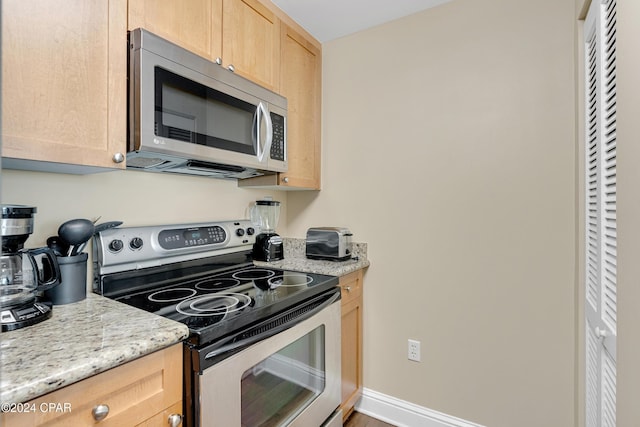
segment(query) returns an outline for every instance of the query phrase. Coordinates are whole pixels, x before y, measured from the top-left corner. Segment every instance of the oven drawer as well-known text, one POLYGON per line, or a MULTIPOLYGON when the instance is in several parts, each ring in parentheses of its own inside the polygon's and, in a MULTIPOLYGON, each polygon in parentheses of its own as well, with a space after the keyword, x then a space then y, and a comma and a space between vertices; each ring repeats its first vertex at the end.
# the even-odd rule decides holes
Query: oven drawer
MULTIPOLYGON (((88 426, 92 425, 109 426, 134 426, 142 423, 168 409, 177 410, 167 415, 182 414, 182 343, 170 347, 101 373, 28 402, 22 407, 35 409, 26 413, 4 413, 0 418, 0 424, 14 427, 47 425, 48 426, 88 426), (109 409, 107 416, 101 421, 95 421, 92 411, 99 405, 107 405, 109 409), (58 404, 55 408, 49 404, 58 404)), ((162 425, 167 423, 166 418, 162 425)))
POLYGON ((361 296, 362 292, 362 284, 361 275, 359 271, 355 271, 357 272, 350 273, 344 276, 340 277, 339 286, 341 290, 341 297, 342 305, 345 306, 351 302, 357 299, 361 296))

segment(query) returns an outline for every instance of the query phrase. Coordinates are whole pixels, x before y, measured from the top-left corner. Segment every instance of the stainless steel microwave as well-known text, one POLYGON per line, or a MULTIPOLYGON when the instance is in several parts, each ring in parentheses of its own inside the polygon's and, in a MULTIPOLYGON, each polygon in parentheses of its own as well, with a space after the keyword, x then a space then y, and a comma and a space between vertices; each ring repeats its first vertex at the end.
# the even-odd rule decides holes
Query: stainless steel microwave
POLYGON ((216 62, 210 61, 153 34, 143 29, 137 29, 129 33, 129 95, 127 169, 199 175, 221 178, 247 178, 271 173, 287 171, 287 140, 286 136, 287 102, 285 98, 234 73, 216 62))

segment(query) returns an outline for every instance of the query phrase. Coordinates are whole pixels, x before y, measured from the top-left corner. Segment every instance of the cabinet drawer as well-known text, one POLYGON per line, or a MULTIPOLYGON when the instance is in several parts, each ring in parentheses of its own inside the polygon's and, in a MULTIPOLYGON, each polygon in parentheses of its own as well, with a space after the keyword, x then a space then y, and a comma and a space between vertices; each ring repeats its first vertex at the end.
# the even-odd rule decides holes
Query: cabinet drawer
POLYGON ((170 418, 177 415, 182 416, 182 401, 179 401, 170 407, 152 417, 137 425, 136 427, 151 427, 166 426, 170 426, 170 418))
POLYGON ((348 304, 352 301, 358 298, 362 295, 362 273, 360 270, 340 277, 339 285, 341 289, 342 307, 348 304))
POLYGON ((6 413, 0 416, 0 424, 16 427, 23 426, 36 426, 44 424, 48 426, 91 426, 98 423, 91 412, 99 405, 107 405, 109 409, 108 415, 98 424, 102 426, 132 426, 138 424, 163 411, 182 399, 182 343, 170 347, 101 373, 28 402, 24 406, 35 409, 27 413, 6 413), (57 407, 49 406, 56 403, 57 407))

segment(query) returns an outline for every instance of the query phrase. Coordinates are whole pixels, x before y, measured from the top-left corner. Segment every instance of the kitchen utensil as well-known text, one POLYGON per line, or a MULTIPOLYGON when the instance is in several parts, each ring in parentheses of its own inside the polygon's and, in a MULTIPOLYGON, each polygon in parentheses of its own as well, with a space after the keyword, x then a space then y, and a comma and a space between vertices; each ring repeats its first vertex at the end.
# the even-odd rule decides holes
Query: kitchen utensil
POLYGON ((56 256, 65 256, 69 251, 69 245, 58 236, 50 236, 46 242, 48 247, 54 252, 56 256))
POLYGON ((117 227, 123 224, 123 222, 121 221, 110 221, 108 222, 102 223, 95 226, 94 234, 96 234, 103 231, 108 229, 117 227))
POLYGON ((86 246, 87 242, 88 244, 88 239, 87 241, 83 242, 78 245, 73 246, 72 250, 69 252, 69 256, 71 257, 75 256, 83 251, 86 246))
MULTIPOLYGON (((123 224, 123 221, 109 221, 111 222, 102 223, 96 226, 95 225, 94 235, 108 229, 116 227, 123 224)), ((79 245, 74 247, 71 253, 71 257, 81 252, 85 247, 88 241, 88 240, 79 245)))
MULTIPOLYGON (((92 221, 85 219, 74 219, 67 221, 60 226, 58 230, 58 235, 71 246, 76 246, 89 240, 94 233, 95 227, 92 221)), ((73 247, 68 251, 68 255, 72 255, 73 247)))
POLYGON ((45 296, 55 305, 61 305, 76 302, 86 298, 87 263, 88 255, 86 252, 73 256, 58 257, 58 261, 61 273, 61 283, 56 287, 45 292, 45 296))

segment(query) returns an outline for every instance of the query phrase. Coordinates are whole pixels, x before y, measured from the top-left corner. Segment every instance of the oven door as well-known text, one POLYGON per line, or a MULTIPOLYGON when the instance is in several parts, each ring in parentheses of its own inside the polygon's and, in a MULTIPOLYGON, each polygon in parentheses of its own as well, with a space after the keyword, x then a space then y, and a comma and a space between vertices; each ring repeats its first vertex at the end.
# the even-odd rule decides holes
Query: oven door
POLYGON ((341 319, 340 302, 337 301, 305 320, 286 330, 256 343, 236 354, 206 369, 195 377, 200 394, 197 413, 199 426, 301 426, 321 426, 336 410, 340 403, 341 383, 341 319))

